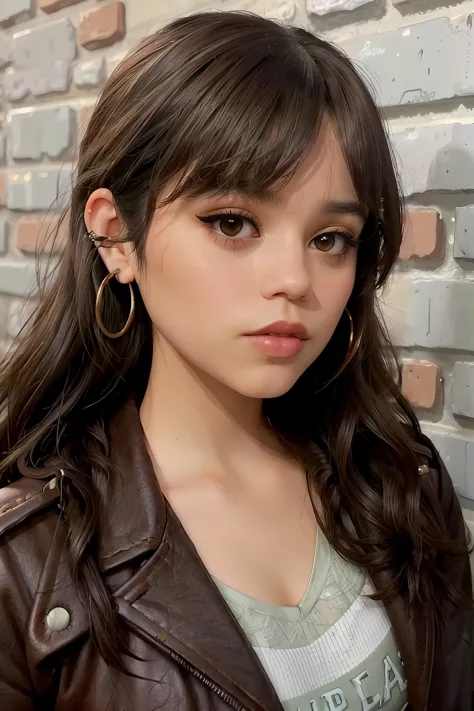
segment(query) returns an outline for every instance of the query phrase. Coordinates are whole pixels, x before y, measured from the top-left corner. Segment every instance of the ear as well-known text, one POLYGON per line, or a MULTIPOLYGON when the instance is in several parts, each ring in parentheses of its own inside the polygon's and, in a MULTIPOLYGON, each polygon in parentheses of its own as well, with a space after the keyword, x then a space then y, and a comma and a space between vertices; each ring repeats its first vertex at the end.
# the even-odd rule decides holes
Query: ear
POLYGON ((95 190, 90 196, 85 207, 84 220, 88 231, 94 231, 98 236, 108 238, 110 245, 99 247, 98 251, 109 272, 120 269, 117 279, 122 283, 128 283, 134 281, 136 270, 132 243, 119 241, 126 235, 126 228, 118 213, 113 196, 110 190, 103 188, 95 190))

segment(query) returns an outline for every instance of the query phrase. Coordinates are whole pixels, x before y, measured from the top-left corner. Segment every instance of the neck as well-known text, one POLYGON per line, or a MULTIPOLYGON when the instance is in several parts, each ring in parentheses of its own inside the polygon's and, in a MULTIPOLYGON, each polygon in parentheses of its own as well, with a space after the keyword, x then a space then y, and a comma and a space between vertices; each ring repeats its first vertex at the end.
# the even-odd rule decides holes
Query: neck
POLYGON ((154 464, 167 480, 202 474, 203 470, 235 473, 258 455, 281 452, 282 446, 262 414, 262 400, 247 397, 224 385, 189 363, 168 344, 160 340, 159 345, 155 343, 150 377, 140 410, 140 416, 154 464))

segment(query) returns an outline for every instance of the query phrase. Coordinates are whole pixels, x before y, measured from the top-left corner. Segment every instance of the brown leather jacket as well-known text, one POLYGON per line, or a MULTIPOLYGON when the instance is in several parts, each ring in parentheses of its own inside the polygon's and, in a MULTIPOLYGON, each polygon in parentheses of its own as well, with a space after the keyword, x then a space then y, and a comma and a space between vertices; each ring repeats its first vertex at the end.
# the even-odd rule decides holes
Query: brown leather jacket
MULTIPOLYGON (((86 614, 76 594, 64 556, 64 528, 58 514, 59 491, 56 480, 47 482, 24 478, 0 490, 0 710, 7 711, 55 710, 60 711, 97 711, 214 710, 281 711, 280 704, 255 654, 225 605, 184 530, 161 494, 147 453, 135 403, 129 402, 109 425, 110 457, 124 474, 124 481, 111 481, 100 512, 100 565, 114 594, 127 642, 143 661, 127 660, 132 672, 146 679, 121 674, 105 666, 90 639, 86 614), (52 617, 62 629, 51 630, 52 617)), ((404 662, 411 711, 468 711, 471 707, 471 645, 469 637, 470 613, 446 604, 446 629, 436 637, 429 612, 405 606, 401 599, 387 608, 404 662)), ((432 467, 424 482, 432 502, 433 513, 454 539, 466 536, 460 508, 446 470, 433 451, 432 467)), ((454 584, 471 591, 469 565, 465 560, 452 571, 454 584)))

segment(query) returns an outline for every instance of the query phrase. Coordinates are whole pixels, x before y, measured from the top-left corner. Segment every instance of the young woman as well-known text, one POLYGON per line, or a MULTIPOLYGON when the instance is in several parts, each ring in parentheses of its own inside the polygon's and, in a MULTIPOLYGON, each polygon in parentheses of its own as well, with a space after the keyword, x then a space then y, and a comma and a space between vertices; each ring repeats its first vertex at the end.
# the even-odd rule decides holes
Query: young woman
POLYGON ((146 39, 115 71, 99 99, 82 144, 68 218, 68 239, 56 274, 42 295, 37 311, 0 375, 2 464, 0 500, 0 707, 6 711, 150 711, 154 710, 349 711, 468 711, 471 707, 469 618, 472 598, 465 524, 449 476, 394 381, 389 345, 377 308, 376 291, 384 284, 396 259, 401 241, 401 207, 390 152, 379 114, 361 79, 342 52, 309 33, 244 13, 206 13, 179 19, 146 39))

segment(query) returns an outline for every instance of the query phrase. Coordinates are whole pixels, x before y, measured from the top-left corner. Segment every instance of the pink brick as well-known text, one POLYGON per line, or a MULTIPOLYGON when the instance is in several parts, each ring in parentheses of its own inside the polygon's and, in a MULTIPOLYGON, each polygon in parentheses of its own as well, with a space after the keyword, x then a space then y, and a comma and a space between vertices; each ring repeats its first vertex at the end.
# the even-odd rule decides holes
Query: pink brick
POLYGON ((438 404, 441 391, 441 376, 439 367, 435 364, 427 361, 404 361, 402 368, 402 394, 409 400, 413 406, 431 410, 435 408, 438 404))
POLYGON ((123 2, 111 2, 104 5, 92 9, 81 14, 80 24, 78 34, 78 40, 81 45, 90 49, 94 49, 111 45, 120 40, 125 36, 125 6, 123 2))
POLYGON ((59 232, 53 243, 53 237, 55 237, 58 219, 47 215, 37 215, 35 216, 22 217, 18 220, 15 233, 15 247, 19 250, 34 253, 38 250, 43 250, 46 252, 59 252, 63 247, 67 229, 67 219, 63 221, 59 229, 59 232))
POLYGON ((405 221, 403 239, 399 256, 400 260, 405 261, 413 258, 430 259, 438 259, 442 256, 444 243, 444 224, 437 210, 430 208, 410 208, 407 212, 405 221))
POLYGON ((83 0, 39 0, 39 8, 47 13, 51 13, 82 1, 83 0))

